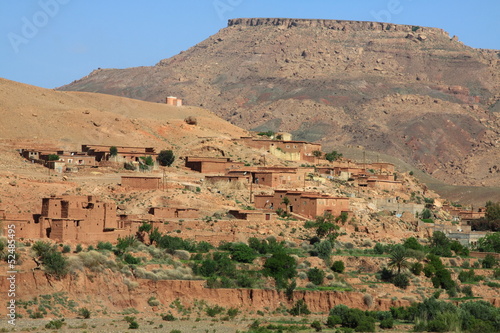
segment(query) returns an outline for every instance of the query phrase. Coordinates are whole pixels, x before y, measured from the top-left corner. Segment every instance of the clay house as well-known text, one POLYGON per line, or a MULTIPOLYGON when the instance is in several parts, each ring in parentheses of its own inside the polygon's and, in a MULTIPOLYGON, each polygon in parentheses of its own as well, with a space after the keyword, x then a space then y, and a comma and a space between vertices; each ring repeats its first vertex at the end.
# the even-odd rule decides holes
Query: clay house
POLYGON ((78 166, 79 167, 93 167, 98 165, 95 156, 90 156, 85 153, 79 152, 70 152, 58 151, 57 154, 59 156, 59 160, 65 163, 66 167, 78 166))
POLYGON ((254 197, 255 207, 259 209, 265 209, 276 210, 280 208, 289 212, 301 215, 311 219, 326 213, 330 213, 335 216, 338 216, 343 213, 349 213, 349 199, 342 197, 335 197, 323 194, 309 192, 282 190, 277 190, 272 194, 256 194, 254 197), (289 202, 288 207, 282 202, 286 196, 289 202))
POLYGON ((94 241, 98 240, 107 241, 114 241, 118 235, 114 232, 118 226, 116 212, 116 204, 111 202, 103 202, 94 198, 93 196, 70 196, 54 197, 56 196, 42 199, 42 209, 41 214, 38 220, 40 236, 42 238, 49 238, 60 242, 69 240, 86 241, 94 241))
POLYGON ((274 188, 282 186, 300 187, 304 184, 304 179, 308 175, 302 170, 298 171, 298 168, 280 167, 259 167, 257 168, 245 168, 237 170, 232 170, 228 172, 228 175, 238 175, 251 177, 251 182, 255 184, 267 186, 274 188))
POLYGON ((36 161, 39 160, 43 160, 41 155, 47 156, 53 154, 57 154, 57 149, 46 150, 32 149, 21 149, 20 153, 25 159, 30 160, 36 161))
POLYGON ((471 210, 461 210, 459 213, 459 217, 461 221, 469 225, 471 221, 483 218, 486 216, 486 208, 484 207, 480 207, 476 212, 472 207, 471 210))
POLYGON ((381 179, 377 177, 369 177, 366 182, 367 182, 367 187, 381 190, 386 191, 397 191, 402 190, 403 187, 401 182, 400 181, 381 179))
POLYGON ((401 214, 405 212, 408 212, 414 215, 418 213, 421 213, 425 206, 424 204, 410 203, 406 203, 398 197, 391 197, 389 198, 379 198, 375 200, 375 204, 379 210, 383 210, 391 212, 395 214, 401 214))
POLYGON ((383 162, 375 162, 368 165, 367 166, 368 169, 372 169, 377 173, 381 174, 384 173, 392 174, 395 172, 395 168, 394 164, 383 162))
POLYGON ((267 221, 276 220, 277 216, 277 214, 273 211, 250 210, 229 210, 229 214, 240 220, 260 222, 264 220, 267 221))
POLYGON ((149 209, 148 213, 154 216, 154 218, 165 219, 178 219, 176 218, 185 219, 192 219, 199 218, 200 214, 199 209, 191 208, 166 207, 165 207, 153 207, 149 209))
POLYGON ((168 96, 166 99, 166 104, 169 105, 178 106, 182 106, 183 104, 183 100, 173 96, 168 96))
POLYGON ((161 177, 157 176, 131 176, 125 175, 127 176, 121 176, 121 185, 128 188, 133 189, 152 190, 156 190, 161 189, 163 183, 161 177))
POLYGON ((97 162, 103 162, 107 161, 123 163, 130 163, 139 162, 143 158, 151 156, 156 164, 156 160, 158 155, 154 147, 137 147, 115 146, 117 150, 117 156, 111 156, 110 148, 114 146, 102 145, 82 145, 82 152, 83 152, 90 156, 94 156, 97 162))
POLYGON ((304 161, 312 163, 316 163, 317 159, 313 154, 314 151, 321 151, 321 144, 312 143, 303 141, 280 140, 262 139, 258 139, 251 137, 242 137, 236 141, 238 141, 250 147, 258 149, 265 149, 274 155, 282 159, 294 161, 304 161))
POLYGON ((205 176, 205 180, 209 183, 214 184, 219 182, 223 182, 234 183, 239 182, 245 184, 249 184, 250 182, 250 175, 245 174, 241 173, 231 174, 231 173, 227 175, 221 175, 205 176))
POLYGON ((234 162, 227 158, 205 157, 186 157, 185 162, 185 167, 197 172, 204 173, 213 173, 224 174, 228 171, 234 169, 238 169, 244 167, 244 163, 240 162, 234 162))
POLYGON ((15 225, 15 235, 17 240, 30 239, 40 238, 41 236, 40 229, 38 224, 38 220, 39 214, 23 213, 9 213, 4 210, 0 210, 0 225, 1 231, 0 235, 6 236, 8 233, 8 225, 15 225))

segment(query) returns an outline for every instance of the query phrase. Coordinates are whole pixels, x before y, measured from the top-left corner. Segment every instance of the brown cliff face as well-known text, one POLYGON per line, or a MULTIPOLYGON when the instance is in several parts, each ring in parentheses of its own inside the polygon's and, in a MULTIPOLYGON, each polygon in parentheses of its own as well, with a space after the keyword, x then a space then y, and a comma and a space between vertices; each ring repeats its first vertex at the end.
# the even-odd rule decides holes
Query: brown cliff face
MULTIPOLYGON (((120 311, 132 307, 140 311, 149 311, 148 300, 152 295, 158 299, 163 307, 167 307, 178 298, 185 305, 191 305, 201 299, 210 304, 226 307, 236 307, 242 310, 254 311, 259 310, 274 310, 283 305, 290 307, 299 299, 304 299, 310 311, 317 313, 328 313, 330 309, 337 305, 343 304, 353 308, 368 309, 363 300, 364 293, 354 292, 334 292, 298 291, 294 292, 294 300, 289 302, 283 292, 279 293, 275 290, 261 289, 212 289, 204 287, 206 281, 198 280, 164 280, 158 281, 130 278, 135 286, 132 290, 124 282, 123 275, 106 270, 99 273, 89 274, 69 275, 61 280, 50 279, 42 271, 36 271, 17 274, 16 300, 21 301, 27 301, 44 294, 65 293, 68 298, 78 302, 90 299, 96 311, 100 306, 109 311, 120 311)), ((370 309, 375 310, 388 311, 391 306, 406 306, 410 305, 409 301, 402 300, 380 299, 376 298, 373 305, 370 309)), ((0 287, 8 289, 8 281, 3 276, 0 282, 0 287)), ((7 310, 4 306, 0 310, 0 315, 5 315, 7 310)))
POLYGON ((497 162, 500 157, 500 112, 500 60, 498 51, 475 49, 465 46, 440 29, 387 23, 329 20, 309 20, 277 18, 230 19, 227 27, 215 35, 172 58, 161 60, 156 66, 115 70, 99 70, 60 89, 99 92, 159 102, 168 94, 180 95, 188 105, 203 105, 230 122, 247 129, 285 131, 292 132, 295 138, 321 142, 327 150, 340 146, 361 145, 367 149, 396 156, 449 183, 476 185, 500 185, 500 169, 497 162))

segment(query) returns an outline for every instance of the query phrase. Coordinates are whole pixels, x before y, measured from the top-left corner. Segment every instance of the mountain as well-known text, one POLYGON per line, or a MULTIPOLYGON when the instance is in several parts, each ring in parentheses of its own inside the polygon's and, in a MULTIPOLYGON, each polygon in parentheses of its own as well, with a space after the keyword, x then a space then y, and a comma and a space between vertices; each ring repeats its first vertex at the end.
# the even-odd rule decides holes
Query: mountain
POLYGON ((171 58, 159 61, 155 66, 123 69, 99 69, 59 90, 97 92, 161 103, 167 94, 184 98, 185 104, 205 107, 228 121, 246 129, 284 131, 293 132, 294 138, 320 142, 328 150, 343 147, 357 147, 392 155, 416 166, 436 178, 451 184, 468 185, 500 185, 500 52, 496 50, 475 49, 464 45, 442 29, 384 23, 328 20, 276 19, 229 19, 228 27, 189 49, 171 58))

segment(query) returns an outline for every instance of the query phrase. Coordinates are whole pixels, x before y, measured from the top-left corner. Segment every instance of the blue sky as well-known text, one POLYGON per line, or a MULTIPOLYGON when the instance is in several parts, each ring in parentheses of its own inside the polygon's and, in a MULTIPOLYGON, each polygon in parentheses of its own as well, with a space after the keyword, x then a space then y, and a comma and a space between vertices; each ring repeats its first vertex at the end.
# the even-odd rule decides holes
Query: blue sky
POLYGON ((308 18, 379 21, 441 28, 458 37, 466 45, 482 48, 500 49, 500 1, 496 0, 324 0, 265 0, 190 0, 180 1, 158 0, 35 0, 0 0, 0 77, 48 88, 58 87, 80 78, 97 68, 122 68, 153 65, 162 59, 170 57, 198 43, 226 26, 228 18, 247 17, 275 17, 308 18))

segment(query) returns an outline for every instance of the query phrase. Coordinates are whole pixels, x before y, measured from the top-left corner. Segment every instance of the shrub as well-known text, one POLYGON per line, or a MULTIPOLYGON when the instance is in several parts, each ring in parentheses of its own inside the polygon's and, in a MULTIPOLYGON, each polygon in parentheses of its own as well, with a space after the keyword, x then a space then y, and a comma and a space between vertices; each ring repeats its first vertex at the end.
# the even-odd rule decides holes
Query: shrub
POLYGON ((383 329, 392 329, 394 325, 394 321, 393 318, 389 318, 382 320, 380 323, 380 328, 383 329))
POLYGON ((461 289, 462 293, 467 297, 473 297, 473 295, 472 286, 468 285, 467 286, 463 286, 461 289))
POLYGON ((68 263, 66 258, 59 252, 54 251, 50 251, 46 254, 42 256, 43 264, 45 268, 45 272, 50 275, 54 275, 57 279, 64 277, 68 272, 68 263))
POLYGON ((363 297, 364 304, 369 308, 373 305, 373 299, 372 295, 369 294, 365 294, 363 297))
POLYGON ((340 316, 338 315, 329 315, 327 319, 326 326, 329 328, 333 328, 337 325, 341 324, 342 322, 342 320, 340 316))
POLYGON ((91 316, 91 311, 87 308, 80 308, 78 312, 78 313, 81 317, 85 319, 89 319, 91 316))
POLYGON ((129 327, 127 328, 132 329, 137 329, 139 328, 139 324, 135 321, 131 321, 129 324, 129 327))
POLYGON ((314 247, 317 252, 318 256, 319 257, 325 260, 326 260, 330 258, 333 247, 332 243, 328 240, 325 240, 314 244, 314 247))
POLYGON ((383 254, 385 251, 385 247, 380 243, 376 243, 373 250, 375 254, 383 254))
POLYGON ((275 279, 277 288, 279 289, 284 287, 286 280, 290 279, 296 276, 297 272, 296 270, 297 264, 295 259, 287 254, 283 252, 277 252, 279 253, 274 253, 271 257, 267 259, 263 266, 263 272, 265 275, 273 277, 275 279))
POLYGON ((169 321, 174 321, 177 319, 170 313, 162 316, 162 320, 169 321))
POLYGON ((487 254, 485 258, 482 261, 482 268, 494 268, 498 263, 497 259, 492 255, 491 254, 487 254))
POLYGON ((229 251, 231 255, 231 259, 242 263, 252 263, 253 261, 256 257, 257 256, 255 252, 252 248, 247 245, 243 243, 236 243, 231 246, 229 251))
POLYGON ((225 310, 224 308, 218 305, 216 305, 212 307, 207 307, 205 310, 206 314, 211 317, 215 317, 217 315, 221 313, 225 310))
POLYGON ((307 274, 309 281, 310 281, 316 285, 320 285, 323 284, 323 281, 325 277, 325 272, 322 270, 317 268, 313 268, 308 270, 307 274))
POLYGON ((230 308, 229 310, 228 308, 227 315, 230 316, 228 317, 232 319, 234 318, 239 314, 239 310, 236 308, 230 308))
POLYGON ((423 265, 417 261, 410 266, 410 270, 414 275, 419 276, 421 273, 423 269, 423 265))
POLYGON ((322 325, 320 321, 316 320, 311 323, 311 328, 315 329, 316 332, 321 332, 322 330, 322 325))
POLYGON ((52 320, 45 325, 45 328, 50 329, 60 329, 64 324, 64 319, 59 319, 61 320, 52 320))
POLYGON ((150 297, 148 300, 148 305, 153 307, 156 306, 160 305, 160 301, 158 300, 154 297, 150 297))
POLYGON ((338 273, 343 273, 345 269, 345 266, 343 261, 335 261, 332 265, 331 270, 338 273))
POLYGON ((289 311, 290 314, 294 316, 307 315, 311 314, 308 308, 307 305, 303 299, 299 299, 295 304, 289 311))
POLYGON ((129 253, 126 253, 123 257, 124 262, 128 264, 135 265, 139 264, 140 263, 140 259, 133 256, 129 253))
POLYGON ((71 248, 70 245, 64 245, 62 251, 62 253, 67 253, 71 252, 71 248))
POLYGON ((175 160, 175 156, 172 150, 161 150, 159 154, 158 155, 157 159, 161 166, 171 166, 175 160))
POLYGON ((83 248, 81 244, 77 244, 76 248, 75 249, 75 253, 78 253, 82 251, 83 249, 83 248))
POLYGON ((406 289, 409 285, 409 279, 407 275, 403 274, 398 274, 394 276, 393 280, 393 284, 397 287, 402 289, 406 289))
POLYGON ((97 247, 98 250, 107 250, 112 251, 113 249, 113 247, 111 243, 109 242, 100 242, 102 241, 98 242, 97 247))
POLYGON ((185 122, 190 125, 197 125, 197 118, 193 116, 189 116, 183 120, 185 121, 185 122))

